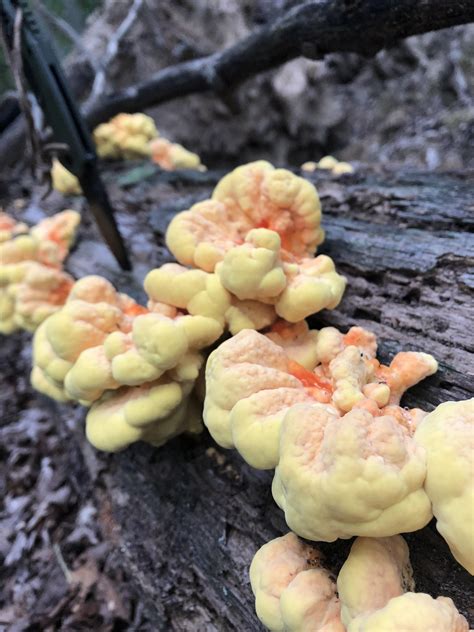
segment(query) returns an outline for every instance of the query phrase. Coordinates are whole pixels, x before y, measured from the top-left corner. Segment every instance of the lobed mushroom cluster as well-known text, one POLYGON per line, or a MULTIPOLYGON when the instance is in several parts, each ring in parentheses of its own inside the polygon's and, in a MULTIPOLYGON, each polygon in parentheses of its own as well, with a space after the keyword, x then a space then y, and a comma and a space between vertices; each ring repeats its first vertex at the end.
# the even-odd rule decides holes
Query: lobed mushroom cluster
POLYGON ((442 597, 433 598, 429 594, 416 592, 407 544, 400 535, 373 538, 359 537, 354 541, 347 559, 340 570, 336 579, 322 566, 320 553, 314 546, 301 541, 292 531, 263 545, 255 555, 250 568, 250 579, 255 598, 257 615, 264 625, 272 632, 469 632, 468 622, 458 611, 450 598, 442 597))
MULTIPOLYGON (((205 171, 206 167, 202 164, 199 156, 180 145, 160 136, 153 119, 142 113, 131 114, 125 113, 120 113, 108 121, 97 126, 92 133, 98 155, 102 158, 112 160, 150 159, 164 170, 170 171, 182 169, 205 171)), ((55 159, 52 166, 51 175, 53 188, 64 195, 81 195, 81 188, 78 179, 63 166, 59 160, 55 159)))
POLYGON ((63 263, 74 240, 77 227, 80 221, 79 214, 72 210, 66 210, 49 218, 44 219, 30 229, 25 223, 18 223, 4 213, 0 213, 0 333, 8 334, 20 328, 33 332, 39 324, 63 305, 74 282, 72 277, 63 270, 63 263))
MULTIPOLYGON (((74 401, 88 407, 85 431, 90 442, 100 450, 118 451, 141 439, 158 447, 181 432, 200 432, 203 420, 218 445, 236 449, 251 467, 274 470, 272 493, 292 532, 261 547, 249 570, 259 618, 270 630, 308 632, 364 632, 397 630, 463 632, 468 626, 450 599, 415 593, 407 546, 399 534, 420 529, 435 516, 438 528, 458 562, 474 575, 474 400, 443 403, 432 412, 400 406, 403 392, 437 371, 437 362, 429 353, 402 351, 386 366, 378 360, 375 334, 356 325, 344 333, 335 328, 310 329, 305 318, 324 309, 336 309, 347 284, 328 256, 315 253, 324 238, 318 192, 308 181, 262 160, 238 167, 220 181, 209 198, 174 216, 166 233, 166 244, 177 261, 150 271, 145 278, 146 306, 117 291, 106 279, 91 275, 75 282, 61 270, 78 220, 71 210, 32 229, 0 216, 0 284, 0 326, 34 328, 32 380, 35 389, 61 402, 74 401), (318 550, 302 540, 331 542, 358 536, 336 582, 321 565, 318 550)), ((95 135, 101 155, 113 157, 166 150, 148 120, 120 114, 95 135)))

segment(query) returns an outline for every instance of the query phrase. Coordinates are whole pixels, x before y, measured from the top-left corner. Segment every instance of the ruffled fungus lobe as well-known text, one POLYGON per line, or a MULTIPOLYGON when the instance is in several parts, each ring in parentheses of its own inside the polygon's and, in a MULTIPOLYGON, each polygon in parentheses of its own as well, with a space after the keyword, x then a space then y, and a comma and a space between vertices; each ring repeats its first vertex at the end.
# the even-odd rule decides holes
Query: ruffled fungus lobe
POLYGON ((341 611, 341 619, 346 627, 356 617, 384 607, 390 599, 397 597, 414 588, 413 574, 409 558, 409 550, 405 541, 399 534, 390 537, 380 538, 370 538, 360 537, 356 539, 351 548, 350 554, 340 571, 337 580, 337 587, 342 606, 341 611))
POLYGON ((415 590, 407 545, 401 536, 396 535, 388 538, 357 538, 352 546, 350 553, 337 578, 337 587, 342 606, 341 618, 348 632, 408 631, 413 632, 468 632, 468 624, 464 617, 458 612, 451 599, 444 597, 432 598, 429 594, 409 592, 415 590))
POLYGON ((255 599, 257 616, 268 629, 273 632, 344 632, 344 627, 340 620, 340 606, 335 585, 327 571, 319 567, 317 549, 300 541, 292 532, 283 536, 275 539, 261 547, 254 556, 250 569, 250 580, 255 599))
POLYGON ((178 169, 184 169, 205 171, 206 167, 201 162, 200 157, 196 154, 186 149, 181 145, 170 141, 164 138, 159 137, 151 141, 149 146, 152 160, 165 170, 172 171, 178 169))
MULTIPOLYGON (((46 318, 63 305, 73 282, 72 278, 61 270, 63 261, 68 254, 79 220, 79 215, 74 211, 68 210, 43 220, 26 234, 22 234, 0 244, 0 333, 8 334, 20 327, 32 331, 46 318)), ((21 225, 19 232, 23 231, 21 225)))
POLYGON ((353 544, 350 553, 337 578, 337 591, 327 572, 319 567, 319 553, 314 547, 302 542, 291 532, 264 545, 255 555, 250 568, 251 585, 256 599, 257 616, 268 629, 289 632, 344 632, 468 632, 468 622, 457 610, 451 599, 444 597, 433 598, 427 594, 411 592, 414 588, 408 548, 402 537, 398 535, 384 538, 357 538, 353 544))
POLYGON ((52 186, 55 190, 64 195, 80 195, 82 191, 78 178, 64 167, 58 159, 53 159, 51 171, 52 186))
POLYGON ((154 312, 157 305, 164 305, 185 311, 196 316, 200 315, 216 320, 222 329, 227 328, 233 335, 246 328, 261 329, 270 325, 275 321, 276 315, 272 306, 257 301, 247 300, 239 300, 224 288, 218 276, 198 269, 189 269, 177 264, 169 263, 149 272, 144 281, 144 287, 151 299, 149 306, 154 312))
POLYGON ((346 280, 336 272, 332 261, 326 256, 313 257, 315 249, 324 240, 324 233, 320 225, 321 211, 318 193, 312 184, 284 169, 276 169, 266 161, 258 161, 237 168, 218 183, 210 199, 196 204, 189 210, 178 214, 169 225, 166 236, 167 245, 180 263, 218 275, 223 287, 239 300, 253 300, 272 306, 276 314, 289 321, 296 322, 324 308, 333 309, 339 303, 345 288, 346 280))
POLYGON ((26 233, 29 231, 29 227, 25 223, 21 222, 17 222, 14 218, 5 213, 0 211, 0 243, 10 240, 22 233, 26 233))
POLYGON ((150 156, 150 141, 156 138, 158 134, 155 124, 152 118, 142 113, 133 114, 121 113, 111 119, 106 123, 101 124, 95 128, 93 135, 97 150, 98 155, 103 158, 114 159, 131 159, 150 156))
POLYGON ((191 397, 191 392, 204 360, 199 350, 212 344, 223 332, 217 320, 203 316, 186 315, 179 312, 165 314, 161 308, 154 313, 137 304, 128 296, 119 293, 103 277, 84 277, 75 284, 64 307, 43 323, 36 333, 33 344, 34 368, 32 374, 32 384, 40 391, 60 401, 71 399, 92 407, 87 417, 87 434, 91 442, 100 449, 111 451, 119 450, 140 438, 157 446, 183 430, 196 431, 199 425, 197 409, 191 397))
POLYGON ((274 467, 278 464, 280 429, 281 423, 287 412, 296 404, 318 402, 325 405, 328 413, 338 416, 355 408, 365 409, 373 416, 391 415, 392 421, 404 426, 409 434, 413 433, 414 425, 424 415, 423 411, 402 409, 397 404, 403 390, 436 370, 437 364, 432 356, 419 353, 398 353, 388 368, 375 360, 376 340, 374 334, 355 326, 345 335, 334 328, 324 328, 319 331, 310 331, 304 321, 292 326, 279 320, 266 336, 251 330, 245 330, 223 343, 210 354, 206 369, 207 392, 204 410, 204 421, 216 441, 225 448, 236 447, 247 462, 256 467, 264 469, 274 467))
POLYGON ((284 511, 288 526, 299 535, 308 539, 331 542, 339 538, 347 538, 357 535, 379 537, 417 530, 426 525, 432 517, 430 502, 423 488, 426 467, 423 449, 409 436, 408 432, 394 417, 387 415, 374 417, 369 411, 356 408, 341 417, 331 413, 319 404, 300 404, 288 410, 281 425, 278 463, 272 487, 274 499, 284 511))
POLYGON ((439 597, 435 599, 428 594, 408 592, 389 601, 385 607, 371 613, 356 618, 348 625, 347 632, 399 632, 403 630, 414 632, 469 632, 469 627, 467 621, 459 612, 450 598, 444 597, 439 597))
POLYGON ((426 450, 427 470, 425 489, 432 503, 433 513, 437 520, 437 529, 446 540, 456 560, 473 575, 474 573, 474 399, 464 401, 443 403, 423 419, 415 433, 415 441, 426 450))

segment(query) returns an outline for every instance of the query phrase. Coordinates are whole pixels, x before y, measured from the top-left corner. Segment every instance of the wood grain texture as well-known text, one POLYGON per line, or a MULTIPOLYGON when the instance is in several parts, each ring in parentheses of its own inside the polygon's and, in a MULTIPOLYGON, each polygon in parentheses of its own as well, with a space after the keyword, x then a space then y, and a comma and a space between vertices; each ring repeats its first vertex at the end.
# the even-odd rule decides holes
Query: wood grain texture
MULTIPOLYGON (((328 235, 321 251, 331 255, 348 279, 348 289, 339 308, 310 319, 315 328, 327 323, 345 329, 356 323, 374 330, 380 338, 380 356, 386 361, 400 350, 421 350, 433 353, 440 362, 440 372, 410 391, 403 402, 431 409, 441 401, 474 397, 474 264, 473 179, 472 175, 364 173, 335 180, 321 173, 310 178, 317 184, 323 204, 323 223, 328 235)), ((253 470, 233 451, 218 449, 205 431, 199 438, 179 437, 160 449, 138 444, 120 454, 105 457, 92 450, 83 440, 81 425, 77 425, 76 435, 97 487, 109 531, 141 591, 157 631, 254 631, 262 629, 255 616, 247 569, 255 552, 264 542, 287 531, 281 511, 276 506, 270 493, 271 473, 253 470)), ((111 187, 121 226, 125 231, 137 262, 134 278, 112 270, 99 243, 82 243, 73 256, 69 266, 75 273, 107 272, 122 289, 132 288, 139 295, 139 282, 144 269, 170 257, 163 245, 163 233, 171 215, 208 195, 218 175, 210 173, 204 176, 155 175, 127 190, 111 187)), ((433 523, 423 530, 407 536, 418 590, 451 597, 474 624, 474 591, 471 577, 455 562, 433 523)), ((348 552, 350 540, 321 545, 328 567, 337 573, 348 552)), ((55 407, 58 419, 71 417, 71 407, 55 407)))

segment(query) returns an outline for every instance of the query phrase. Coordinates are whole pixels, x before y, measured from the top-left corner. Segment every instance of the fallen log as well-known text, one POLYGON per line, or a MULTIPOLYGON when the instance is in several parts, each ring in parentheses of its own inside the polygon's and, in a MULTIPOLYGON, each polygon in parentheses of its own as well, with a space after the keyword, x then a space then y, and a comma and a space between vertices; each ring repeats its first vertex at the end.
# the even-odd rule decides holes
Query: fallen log
MULTIPOLYGON (((471 328, 474 316, 474 220, 472 195, 474 174, 394 173, 362 172, 336 180, 322 173, 307 176, 317 184, 322 200, 326 240, 320 250, 333 257, 339 270, 348 277, 348 289, 339 309, 312 318, 313 327, 331 324, 344 329, 358 323, 378 333, 381 358, 386 360, 399 350, 421 350, 433 353, 440 363, 440 371, 411 390, 402 403, 429 409, 446 400, 474 397, 474 347, 471 328)), ((140 591, 155 630, 197 631, 263 630, 256 618, 247 570, 255 550, 266 541, 288 531, 281 512, 276 506, 270 493, 271 473, 252 470, 235 452, 218 449, 206 432, 196 438, 179 437, 160 449, 138 444, 119 454, 106 457, 95 452, 84 440, 82 424, 76 424, 75 435, 95 486, 104 526, 140 591)), ((170 217, 194 201, 206 198, 220 174, 169 174, 157 172, 136 183, 130 174, 109 185, 120 223, 137 261, 134 276, 119 272, 90 227, 68 265, 73 274, 103 273, 122 289, 138 294, 144 270, 171 258, 164 247, 163 234, 170 217)), ((449 596, 474 624, 472 578, 455 562, 433 522, 423 530, 407 535, 418 591, 449 596)), ((350 540, 321 545, 328 567, 337 572, 348 551, 350 540)), ((37 398, 41 406, 51 406, 60 424, 74 416, 71 407, 53 405, 37 398)))

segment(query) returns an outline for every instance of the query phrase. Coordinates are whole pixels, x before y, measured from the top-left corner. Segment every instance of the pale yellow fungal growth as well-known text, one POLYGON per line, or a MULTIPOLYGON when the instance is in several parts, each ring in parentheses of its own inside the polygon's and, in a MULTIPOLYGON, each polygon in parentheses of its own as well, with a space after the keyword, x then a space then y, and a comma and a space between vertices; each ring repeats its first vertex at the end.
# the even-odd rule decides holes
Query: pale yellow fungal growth
POLYGON ((165 170, 172 171, 178 169, 188 169, 192 170, 205 171, 206 167, 201 162, 200 157, 196 154, 186 149, 181 145, 160 137, 151 141, 149 146, 152 160, 165 170))
POLYGON ((60 267, 67 255, 74 239, 80 216, 76 211, 67 210, 50 217, 44 219, 31 229, 28 234, 22 234, 10 240, 0 243, 0 270, 4 270, 6 266, 27 261, 35 261, 53 267, 60 267))
POLYGON ((63 166, 58 159, 53 159, 51 171, 52 186, 57 191, 65 195, 80 195, 82 192, 78 178, 63 166))
POLYGON ((304 543, 291 532, 283 536, 275 539, 261 547, 254 556, 250 569, 250 580, 255 599, 257 616, 271 632, 344 632, 344 627, 340 620, 340 606, 335 585, 327 571, 319 566, 319 553, 314 547, 304 543))
POLYGON ((166 236, 167 245, 180 263, 218 275, 223 287, 239 300, 254 300, 273 306, 276 314, 291 322, 296 322, 324 308, 334 309, 340 301, 346 285, 346 279, 338 274, 331 259, 326 256, 312 257, 316 246, 323 241, 324 233, 320 226, 321 212, 318 195, 315 188, 308 182, 283 169, 274 169, 269 163, 258 161, 238 168, 223 178, 216 187, 210 200, 206 200, 177 215, 169 225, 166 236))
MULTIPOLYGON (((74 283, 74 279, 65 272, 36 263, 32 261, 28 266, 25 275, 20 283, 12 284, 8 287, 7 293, 13 301, 14 319, 16 326, 25 330, 32 332, 47 318, 63 306, 74 283)), ((0 331, 1 329, 1 315, 0 317, 0 331)))
POLYGON ((112 118, 106 123, 101 124, 95 128, 93 135, 98 155, 103 158, 116 159, 130 159, 142 157, 149 157, 151 153, 150 148, 150 142, 158 136, 158 132, 152 118, 142 113, 133 114, 121 113, 112 118))
POLYGON ((443 597, 433 598, 429 594, 408 592, 403 595, 391 599, 384 608, 352 620, 348 627, 346 632, 397 632, 403 631, 410 632, 469 632, 469 627, 467 621, 458 611, 450 598, 443 597))
POLYGON ((329 155, 322 157, 317 164, 317 167, 320 169, 331 170, 337 165, 339 161, 334 157, 330 155, 329 155))
POLYGON ((64 306, 58 311, 43 322, 36 332, 33 341, 33 365, 37 368, 35 386, 50 381, 55 390, 62 390, 63 397, 68 397, 63 387, 66 376, 83 351, 102 344, 108 335, 117 331, 127 333, 131 331, 133 319, 139 314, 148 311, 128 297, 117 292, 109 282, 97 275, 83 278, 75 283, 64 306), (41 371, 42 379, 38 379, 41 371))
POLYGON ((36 389, 60 401, 73 400, 92 407, 87 419, 87 433, 92 443, 100 449, 111 451, 119 450, 140 439, 158 446, 181 431, 197 431, 198 412, 189 396, 205 360, 199 350, 211 345, 222 334, 222 327, 215 319, 200 315, 195 316, 175 310, 172 317, 164 313, 163 304, 156 304, 157 312, 151 312, 123 294, 118 293, 110 283, 101 277, 84 277, 74 285, 63 308, 44 322, 37 331, 33 343, 34 366, 31 378, 36 389))
POLYGON ((474 575, 474 399, 464 401, 443 403, 422 420, 415 434, 415 440, 426 450, 427 468, 427 475, 425 483, 425 489, 432 503, 433 512, 437 520, 437 529, 446 540, 456 560, 474 575))
POLYGON ((427 594, 411 592, 414 588, 408 548, 402 537, 398 535, 384 538, 357 538, 353 544, 350 553, 337 578, 337 591, 327 572, 319 567, 319 553, 314 547, 302 542, 291 532, 264 545, 255 555, 250 570, 251 585, 256 599, 257 617, 271 630, 286 632, 314 632, 318 630, 329 632, 468 632, 468 622, 456 609, 451 599, 444 597, 433 598, 427 594))
POLYGON ((348 631, 365 632, 391 631, 396 632, 468 632, 468 626, 465 619, 457 610, 451 600, 445 597, 434 599, 426 594, 413 592, 414 584, 407 545, 401 536, 396 535, 388 538, 357 538, 352 546, 349 556, 340 571, 337 580, 337 588, 341 604, 341 619, 348 631))
POLYGON ((338 161, 335 157, 327 155, 320 159, 319 162, 310 161, 306 162, 301 165, 301 170, 311 173, 319 169, 330 171, 333 175, 354 174, 354 167, 350 163, 342 161, 338 161))
POLYGON ((195 269, 189 269, 177 264, 169 263, 149 272, 144 281, 144 286, 151 300, 149 304, 150 309, 155 309, 154 305, 160 305, 159 310, 163 311, 163 305, 184 310, 193 315, 211 317, 219 323, 223 331, 226 326, 233 335, 246 328, 261 329, 270 325, 275 321, 277 317, 273 306, 250 300, 239 300, 224 288, 218 276, 195 269))
POLYGON ((380 538, 370 538, 360 537, 356 539, 351 548, 350 554, 340 571, 337 580, 337 588, 341 604, 341 619, 345 626, 357 617, 384 607, 390 599, 397 597, 414 588, 413 574, 409 558, 409 550, 405 541, 399 534, 390 537, 380 538))
POLYGON ((342 417, 328 411, 328 407, 317 404, 299 404, 288 410, 281 423, 279 457, 272 488, 274 499, 284 511, 288 526, 299 535, 308 539, 332 542, 338 538, 347 538, 357 535, 380 537, 417 530, 427 524, 432 517, 430 501, 423 487, 426 470, 424 451, 410 436, 408 432, 394 417, 384 415, 375 417, 365 409, 354 409, 342 417))
POLYGON ((91 444, 98 449, 109 452, 120 451, 136 441, 143 440, 155 446, 160 446, 173 437, 183 432, 198 433, 202 429, 200 408, 191 393, 194 382, 179 382, 165 374, 157 380, 134 387, 123 387, 116 391, 107 391, 98 401, 93 404, 86 418, 86 435, 91 444))
POLYGON ((180 263, 213 272, 217 263, 222 261, 227 251, 243 242, 250 230, 257 228, 266 228, 280 235, 282 251, 294 257, 312 255, 316 247, 323 241, 324 233, 320 227, 321 211, 319 199, 315 188, 308 182, 283 169, 275 169, 269 162, 257 161, 237 168, 220 181, 209 200, 196 204, 188 211, 178 214, 171 222, 166 235, 168 246, 180 263))
POLYGON ((424 354, 403 354, 403 363, 396 356, 390 367, 383 366, 375 359, 376 340, 374 335, 356 326, 344 335, 334 328, 324 328, 320 331, 310 331, 305 321, 292 325, 279 320, 266 335, 246 329, 220 345, 209 357, 206 370, 207 393, 204 410, 204 420, 215 440, 225 448, 236 447, 245 460, 256 468, 274 468, 278 464, 280 428, 286 414, 295 404, 320 402, 330 413, 338 416, 354 408, 366 409, 373 418, 387 415, 411 434, 424 413, 416 409, 409 411, 390 403, 392 385, 395 399, 399 398, 402 386, 413 385, 416 374, 421 380, 436 364, 433 358, 424 354))
POLYGON ((65 377, 65 391, 73 399, 88 402, 96 401, 107 390, 114 390, 124 385, 135 386, 158 379, 167 371, 174 370, 174 375, 186 376, 188 380, 196 380, 203 359, 196 351, 212 344, 220 335, 221 329, 215 320, 199 316, 183 316, 172 319, 160 314, 149 313, 137 316, 133 321, 132 328, 128 334, 118 331, 109 334, 104 340, 102 345, 93 347, 83 351, 65 377))
MULTIPOLYGON (((0 243, 0 333, 8 334, 19 328, 34 331, 41 322, 64 304, 73 282, 72 278, 61 270, 63 261, 67 255, 79 221, 79 215, 74 211, 65 211, 50 218, 44 219, 29 232, 0 243)), ((13 233, 17 229, 10 223, 13 233)))
POLYGON ((231 249, 226 253, 222 261, 216 267, 216 271, 224 287, 241 300, 249 299, 265 301, 278 297, 286 287, 287 280, 280 257, 281 240, 278 234, 270 230, 261 228, 249 231, 245 238, 244 244, 231 249))
POLYGON ((306 258, 297 263, 285 264, 284 268, 287 278, 287 285, 275 303, 275 309, 278 315, 288 321, 294 323, 324 309, 334 309, 339 304, 346 286, 346 278, 336 273, 333 261, 325 255, 320 255, 314 258, 306 258))
POLYGON ((22 222, 18 222, 7 214, 0 211, 0 243, 10 240, 20 234, 29 232, 29 228, 26 224, 22 222))

